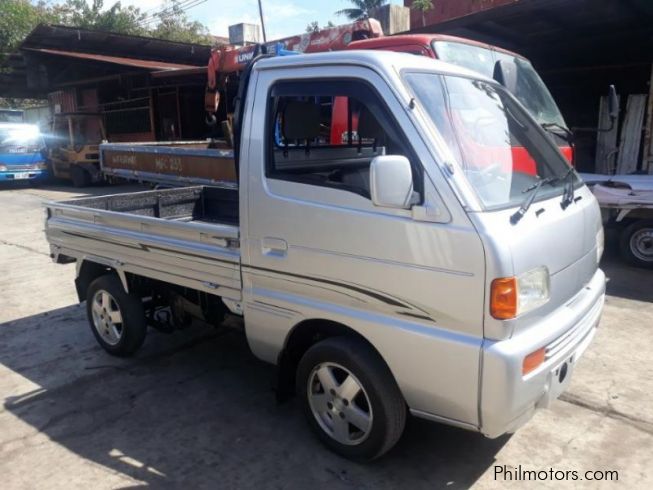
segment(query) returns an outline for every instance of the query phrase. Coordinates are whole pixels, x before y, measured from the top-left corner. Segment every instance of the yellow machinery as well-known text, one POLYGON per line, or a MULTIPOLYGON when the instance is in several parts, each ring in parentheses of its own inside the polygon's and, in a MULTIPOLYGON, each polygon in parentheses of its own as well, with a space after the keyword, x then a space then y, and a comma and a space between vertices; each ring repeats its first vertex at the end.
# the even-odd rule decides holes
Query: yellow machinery
POLYGON ((71 180, 75 187, 83 187, 103 180, 99 162, 99 145, 106 137, 102 115, 97 113, 78 113, 67 113, 55 114, 52 122, 51 135, 49 147, 49 159, 54 177, 71 180))

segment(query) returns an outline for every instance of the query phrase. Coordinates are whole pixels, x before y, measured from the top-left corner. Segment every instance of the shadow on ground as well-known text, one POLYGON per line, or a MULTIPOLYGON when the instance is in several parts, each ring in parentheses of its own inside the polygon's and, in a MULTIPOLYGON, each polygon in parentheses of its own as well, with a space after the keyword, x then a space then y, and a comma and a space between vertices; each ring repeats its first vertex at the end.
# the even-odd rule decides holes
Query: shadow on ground
POLYGON ((41 387, 29 392, 20 389, 22 378, 17 376, 14 393, 5 393, 4 408, 60 445, 86 459, 154 486, 300 488, 316 487, 357 488, 467 488, 495 461, 495 455, 509 438, 490 440, 476 434, 411 418, 401 442, 387 457, 367 466, 344 461, 326 450, 311 435, 294 400, 278 406, 271 388, 275 369, 253 358, 242 333, 199 326, 167 336, 152 330, 139 356, 127 360, 111 358, 96 345, 85 321, 83 307, 76 305, 0 325, 0 362, 12 371, 41 387))

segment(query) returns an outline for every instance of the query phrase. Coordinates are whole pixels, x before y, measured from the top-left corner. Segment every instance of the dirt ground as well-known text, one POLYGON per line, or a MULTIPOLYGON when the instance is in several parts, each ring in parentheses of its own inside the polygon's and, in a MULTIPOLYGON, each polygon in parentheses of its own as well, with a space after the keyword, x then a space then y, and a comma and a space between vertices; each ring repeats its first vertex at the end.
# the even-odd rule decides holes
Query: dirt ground
MULTIPOLYGON (((539 481, 539 487, 596 487, 584 477, 586 471, 618 470, 618 481, 602 482, 601 488, 653 488, 653 467, 653 272, 626 267, 608 251, 604 267, 609 278, 607 303, 599 332, 575 371, 569 391, 549 409, 541 411, 515 435, 492 440, 470 432, 411 419, 399 446, 378 462, 362 466, 341 459, 327 451, 312 437, 294 401, 277 405, 271 388, 275 369, 253 358, 242 335, 229 330, 195 327, 169 335, 151 331, 142 351, 134 359, 122 360, 108 357, 95 342, 74 292, 75 265, 53 265, 43 233, 44 213, 41 205, 44 200, 59 200, 82 194, 69 187, 53 186, 34 189, 23 186, 0 187, 0 459, 0 488, 97 489, 147 486, 190 488, 470 488, 521 487, 526 484, 494 479, 498 469, 578 471, 582 482, 539 481)), ((134 187, 98 187, 86 191, 94 194, 124 192, 134 187)))

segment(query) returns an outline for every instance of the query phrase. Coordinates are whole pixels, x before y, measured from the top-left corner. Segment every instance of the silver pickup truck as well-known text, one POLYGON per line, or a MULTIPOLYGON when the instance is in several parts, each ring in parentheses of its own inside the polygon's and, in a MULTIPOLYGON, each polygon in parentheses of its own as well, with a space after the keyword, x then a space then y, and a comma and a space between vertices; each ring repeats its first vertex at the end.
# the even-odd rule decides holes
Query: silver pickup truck
POLYGON ((605 277, 598 265, 603 249, 602 219, 595 199, 539 125, 502 86, 475 73, 422 57, 386 52, 354 51, 256 60, 243 76, 234 126, 238 184, 142 192, 47 204, 46 232, 55 262, 76 262, 78 299, 85 302, 92 332, 106 352, 122 356, 133 354, 143 342, 147 325, 174 328, 195 319, 217 324, 228 314, 242 316, 249 345, 256 356, 278 366, 278 394, 296 393, 311 427, 326 445, 345 457, 368 461, 388 451, 400 438, 408 414, 498 437, 519 427, 566 388, 576 364, 594 336, 604 303, 605 277), (347 110, 346 127, 333 128, 336 106, 347 110))

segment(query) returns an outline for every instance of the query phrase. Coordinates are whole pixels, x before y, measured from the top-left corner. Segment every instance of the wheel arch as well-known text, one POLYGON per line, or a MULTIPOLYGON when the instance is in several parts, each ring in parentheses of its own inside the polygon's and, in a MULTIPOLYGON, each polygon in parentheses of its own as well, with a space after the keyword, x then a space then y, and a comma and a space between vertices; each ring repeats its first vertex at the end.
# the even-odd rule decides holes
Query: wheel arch
POLYGON ((352 328, 342 323, 330 320, 316 318, 303 320, 294 326, 287 335, 283 348, 278 356, 277 365, 277 398, 281 401, 288 399, 294 394, 296 370, 300 360, 304 354, 311 346, 320 341, 330 337, 345 336, 359 339, 372 349, 386 365, 391 374, 392 371, 379 351, 370 340, 352 328))
POLYGON ((75 281, 76 290, 79 301, 82 302, 86 299, 86 294, 89 286, 94 280, 101 276, 112 273, 117 275, 121 281, 126 293, 129 293, 127 278, 124 272, 119 271, 112 266, 87 259, 79 259, 77 263, 77 273, 75 281))

